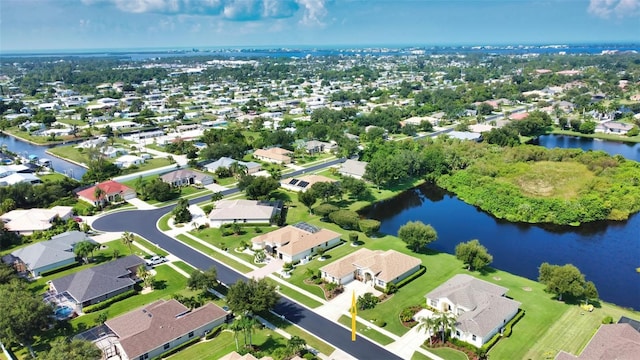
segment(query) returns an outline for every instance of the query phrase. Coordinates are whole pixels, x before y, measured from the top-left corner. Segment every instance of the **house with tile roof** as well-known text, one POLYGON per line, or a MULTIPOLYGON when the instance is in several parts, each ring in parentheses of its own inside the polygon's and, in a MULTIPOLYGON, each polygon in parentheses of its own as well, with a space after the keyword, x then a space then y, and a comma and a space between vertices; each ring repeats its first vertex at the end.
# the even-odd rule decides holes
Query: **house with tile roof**
POLYGON ((188 169, 179 169, 164 174, 159 177, 164 182, 176 187, 194 185, 211 185, 214 181, 212 176, 202 173, 188 169))
POLYGON ((384 288, 391 283, 396 283, 404 279, 413 274, 420 269, 421 264, 421 260, 415 257, 404 254, 394 250, 371 250, 366 248, 362 248, 353 253, 346 256, 320 268, 322 278, 330 282, 344 285, 354 280, 358 280, 373 286, 384 288))
POLYGON ((98 184, 77 192, 78 198, 95 206, 106 203, 111 202, 131 199, 136 197, 136 191, 124 185, 112 180, 108 180, 98 184), (97 186, 103 191, 103 195, 98 200, 95 195, 97 186))
POLYGON ((253 156, 257 159, 268 162, 272 163, 281 164, 288 164, 292 162, 292 157, 291 159, 292 152, 288 150, 276 147, 272 148, 266 149, 258 149, 254 151, 253 156))
POLYGON ((271 222, 275 215, 281 211, 282 203, 278 201, 274 202, 269 202, 254 200, 235 199, 237 200, 222 200, 215 202, 215 207, 208 215, 210 226, 215 227, 219 227, 224 224, 235 223, 243 223, 266 224, 271 222))
POLYGON ((341 234, 327 229, 319 228, 303 222, 287 226, 271 232, 254 237, 251 241, 253 249, 263 249, 268 253, 281 259, 287 262, 294 262, 313 255, 320 248, 327 249, 340 243, 341 234))
POLYGON ((640 332, 628 323, 619 323, 617 324, 606 324, 602 325, 579 355, 573 355, 561 350, 555 357, 556 360, 591 360, 606 359, 629 360, 637 359, 640 352, 640 332))
POLYGON ((34 209, 18 209, 10 211, 4 214, 0 215, 0 221, 4 222, 5 229, 24 235, 28 235, 36 231, 46 230, 52 227, 53 223, 56 219, 65 220, 70 219, 73 214, 73 208, 69 206, 55 206, 50 209, 32 208, 34 209))
POLYGON ((49 282, 49 289, 52 294, 62 294, 69 295, 77 305, 79 311, 83 307, 101 302, 117 295, 133 289, 135 284, 141 280, 137 276, 137 268, 145 263, 143 259, 135 255, 131 255, 90 268, 59 278, 53 280, 49 282))
POLYGON ((455 331, 453 331, 452 336, 475 346, 480 347, 488 341, 496 334, 517 314, 520 303, 505 296, 508 289, 471 276, 466 274, 458 274, 426 295, 426 301, 427 305, 440 311, 454 314, 456 318, 455 331))
POLYGON ((119 354, 121 360, 136 359, 152 359, 194 338, 201 337, 216 327, 223 324, 227 316, 227 312, 213 303, 208 303, 198 308, 191 310, 174 299, 169 300, 160 300, 122 315, 106 321, 105 325, 109 333, 104 336, 110 339, 102 349, 105 354, 119 354))
POLYGON ((2 258, 2 261, 15 267, 19 272, 28 271, 35 277, 39 276, 41 273, 75 263, 76 261, 76 256, 73 250, 76 244, 83 241, 94 241, 84 233, 79 231, 70 231, 52 237, 50 240, 43 241, 15 250, 10 254, 2 258))

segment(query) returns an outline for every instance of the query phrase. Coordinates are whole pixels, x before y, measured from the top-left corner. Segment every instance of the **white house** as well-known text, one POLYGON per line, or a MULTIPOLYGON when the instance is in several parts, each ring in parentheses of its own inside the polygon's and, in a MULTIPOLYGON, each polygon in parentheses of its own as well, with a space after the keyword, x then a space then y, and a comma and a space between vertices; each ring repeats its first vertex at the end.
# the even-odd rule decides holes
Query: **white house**
POLYGON ((475 346, 480 347, 488 341, 496 334, 517 314, 520 303, 510 299, 505 296, 508 289, 471 276, 466 274, 458 274, 426 295, 426 301, 427 305, 439 311, 455 314, 456 318, 455 330, 452 336, 475 346))
POLYGON ((341 234, 327 229, 322 229, 306 223, 302 222, 296 224, 287 226, 271 232, 252 238, 252 247, 255 249, 263 249, 267 252, 287 262, 294 262, 314 254, 320 248, 327 249, 339 243, 341 234))
POLYGON ((400 253, 394 250, 389 250, 385 251, 362 248, 355 252, 320 268, 322 278, 330 282, 344 285, 349 283, 354 280, 358 280, 372 286, 384 288, 390 283, 396 283, 408 277, 420 269, 421 260, 415 257, 400 253))
POLYGON ((270 223, 274 216, 280 211, 281 203, 277 202, 265 202, 254 200, 245 200, 240 199, 236 200, 222 200, 215 202, 215 208, 209 213, 208 217, 210 222, 210 226, 215 227, 219 227, 224 224, 233 223, 270 223))
POLYGON ((146 161, 141 157, 133 155, 124 155, 116 158, 114 164, 120 168, 128 168, 134 166, 138 166, 144 163, 146 161))

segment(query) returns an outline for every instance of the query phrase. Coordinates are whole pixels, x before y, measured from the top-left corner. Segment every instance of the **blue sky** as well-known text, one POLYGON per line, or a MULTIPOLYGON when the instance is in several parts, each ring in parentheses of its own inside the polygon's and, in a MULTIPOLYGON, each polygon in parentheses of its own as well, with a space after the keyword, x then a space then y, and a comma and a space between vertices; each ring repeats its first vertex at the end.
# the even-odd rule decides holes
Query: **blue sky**
POLYGON ((607 42, 640 42, 640 0, 321 0, 0 0, 0 51, 23 50, 133 48, 164 48, 254 46, 280 47, 287 46, 430 45, 553 44, 607 42))

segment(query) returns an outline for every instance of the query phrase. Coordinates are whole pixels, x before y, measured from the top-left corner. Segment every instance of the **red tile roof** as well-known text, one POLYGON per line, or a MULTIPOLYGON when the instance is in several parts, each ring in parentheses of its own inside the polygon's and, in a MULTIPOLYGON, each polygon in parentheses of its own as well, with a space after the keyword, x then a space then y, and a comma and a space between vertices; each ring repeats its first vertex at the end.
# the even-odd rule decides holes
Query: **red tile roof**
POLYGON ((95 186, 86 189, 78 192, 77 195, 92 201, 96 201, 97 200, 94 195, 95 193, 95 188, 98 187, 103 190, 106 196, 116 194, 123 193, 127 191, 133 191, 132 189, 124 185, 114 181, 110 180, 100 183, 95 186))

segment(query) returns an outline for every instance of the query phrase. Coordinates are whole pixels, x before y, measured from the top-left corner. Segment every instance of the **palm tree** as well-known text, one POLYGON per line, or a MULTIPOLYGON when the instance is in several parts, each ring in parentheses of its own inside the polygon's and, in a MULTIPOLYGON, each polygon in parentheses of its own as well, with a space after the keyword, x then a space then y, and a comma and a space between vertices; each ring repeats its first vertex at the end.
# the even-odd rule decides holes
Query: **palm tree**
POLYGON ((226 328, 232 331, 234 335, 234 338, 236 346, 236 350, 239 351, 238 335, 242 330, 243 329, 241 324, 239 320, 237 319, 232 322, 227 324, 226 328))
POLYGON ((147 283, 147 279, 152 276, 148 270, 145 265, 139 265, 136 272, 136 276, 143 281, 143 282, 146 288, 147 283))
POLYGON ((129 249, 131 254, 133 254, 132 249, 132 247, 131 247, 134 241, 134 235, 131 233, 127 231, 125 231, 122 235, 122 241, 124 245, 128 246, 129 249))
POLYGON ((103 205, 104 201, 104 197, 106 194, 106 192, 98 186, 96 186, 94 190, 94 197, 98 203, 98 206, 101 208, 103 205))
POLYGON ((242 177, 243 175, 247 175, 247 167, 237 162, 232 162, 234 163, 230 164, 229 169, 235 178, 238 179, 242 177))
POLYGON ((96 248, 98 245, 95 243, 91 241, 81 241, 74 246, 73 250, 74 252, 77 256, 82 258, 85 263, 89 263, 89 259, 88 258, 89 254, 91 254, 93 258, 93 252, 96 248))
POLYGON ((436 318, 437 324, 437 328, 441 328, 440 329, 442 336, 442 342, 445 343, 445 337, 447 330, 453 331, 457 322, 454 314, 450 312, 443 312, 438 314, 436 318))
POLYGON ((245 315, 240 321, 240 323, 245 335, 245 345, 247 345, 247 338, 249 347, 252 347, 252 335, 254 331, 254 330, 258 323, 257 323, 256 319, 248 315, 245 315))
POLYGON ((303 350, 304 349, 306 345, 306 341, 298 336, 294 335, 288 340, 287 345, 287 347, 291 353, 295 355, 299 355, 302 349, 303 350))
POLYGON ((427 316, 425 317, 421 317, 417 326, 417 330, 424 330, 429 336, 430 345, 432 345, 432 336, 435 332, 437 329, 439 325, 439 323, 435 317, 427 316))

